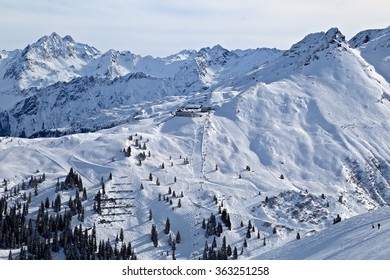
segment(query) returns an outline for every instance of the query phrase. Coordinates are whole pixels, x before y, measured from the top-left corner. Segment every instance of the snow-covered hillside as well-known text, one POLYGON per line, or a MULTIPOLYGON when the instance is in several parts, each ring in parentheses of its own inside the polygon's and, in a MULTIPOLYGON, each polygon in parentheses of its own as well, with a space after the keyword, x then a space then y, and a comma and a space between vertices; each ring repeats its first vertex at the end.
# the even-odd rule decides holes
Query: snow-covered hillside
MULTIPOLYGON (((6 203, 0 204, 0 214, 10 214, 29 200, 27 219, 42 219, 37 213, 56 216, 71 212, 71 224, 96 233, 91 242, 99 240, 118 248, 130 241, 134 252, 141 259, 171 259, 174 246, 175 258, 186 259, 236 257, 226 251, 236 249, 237 258, 295 258, 330 258, 325 246, 337 246, 328 241, 321 242, 316 251, 298 254, 290 246, 309 246, 304 240, 324 236, 328 228, 337 229, 343 239, 356 224, 355 216, 378 220, 363 214, 369 211, 382 215, 379 209, 390 204, 390 167, 389 124, 385 121, 390 114, 390 87, 384 70, 386 66, 386 53, 390 48, 381 43, 381 50, 377 55, 375 42, 385 42, 390 38, 386 30, 366 31, 348 41, 337 27, 328 31, 310 34, 286 51, 264 49, 228 51, 219 45, 197 51, 187 50, 165 58, 143 57, 130 53, 111 50, 104 54, 84 44, 75 43, 69 36, 62 38, 54 33, 39 40, 29 51, 45 62, 37 64, 54 74, 43 75, 41 85, 32 79, 22 84, 20 78, 30 72, 20 66, 19 77, 4 75, 1 83, 12 85, 15 92, 1 91, 4 109, 0 114, 0 161, 1 195, 6 203), (156 248, 150 238, 153 225, 157 228, 158 243, 156 248), (181 112, 193 111, 191 117, 174 116, 177 110, 181 112), (302 239, 289 245, 298 231, 302 239), (124 233, 123 241, 115 241, 122 229, 124 233), (171 227, 164 233, 168 218, 171 227), (279 249, 288 248, 285 256, 279 249), (57 208, 58 195, 62 203, 57 208), (174 242, 179 232, 179 242, 174 242)), ((79 245, 51 252, 55 259, 86 256, 79 245)), ((6 73, 17 59, 23 52, 4 52, 0 56, 0 71, 6 73)), ((2 245, 4 258, 19 256, 20 244, 8 236, 11 246, 2 245)), ((37 232, 50 243, 66 233, 66 229, 61 228, 58 233, 37 232)), ((379 255, 357 254, 356 258, 383 258, 379 255)), ((337 252, 334 258, 348 258, 348 253, 337 252)), ((363 237, 363 229, 355 228, 363 237)))
POLYGON ((325 260, 390 260, 390 253, 388 247, 390 243, 389 236, 390 231, 389 226, 389 208, 387 207, 381 209, 357 216, 332 226, 316 234, 296 240, 292 240, 285 245, 281 247, 253 258, 258 259, 266 259, 273 260, 277 259, 288 260, 302 260, 307 259, 314 260, 318 259, 325 260))

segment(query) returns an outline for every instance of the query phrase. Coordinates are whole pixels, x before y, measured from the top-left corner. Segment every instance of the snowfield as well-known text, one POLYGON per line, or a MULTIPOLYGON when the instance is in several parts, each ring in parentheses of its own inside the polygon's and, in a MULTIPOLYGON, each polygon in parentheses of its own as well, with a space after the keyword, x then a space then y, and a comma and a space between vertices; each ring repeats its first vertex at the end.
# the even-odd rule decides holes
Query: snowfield
MULTIPOLYGON (((72 216, 71 227, 83 227, 87 233, 96 228, 96 239, 118 248, 129 241, 138 259, 173 259, 201 259, 222 256, 228 246, 236 251, 238 259, 388 259, 387 241, 390 194, 390 148, 389 144, 390 87, 385 72, 390 49, 382 44, 380 50, 372 44, 390 38, 389 29, 363 32, 348 42, 337 28, 309 35, 286 51, 267 49, 229 51, 217 46, 196 51, 187 51, 165 58, 140 57, 127 52, 100 53, 92 47, 55 34, 42 38, 21 52, 1 52, 0 73, 8 73, 0 82, 4 86, 1 92, 0 133, 0 197, 6 200, 8 207, 18 207, 31 194, 27 219, 34 220, 46 200, 45 212, 52 216, 70 211, 69 201, 79 195, 77 187, 66 185, 59 189, 71 170, 80 176, 87 197, 81 201, 82 212, 72 216), (54 71, 36 87, 34 77, 23 78, 35 71, 37 66, 54 71), (178 109, 193 111, 193 118, 174 115, 178 109), (158 244, 154 246, 150 236, 153 224, 157 228, 158 244), (32 177, 43 178, 35 188, 28 185, 32 177), (55 211, 54 202, 59 195, 62 201, 60 211, 55 211), (124 232, 123 240, 117 240, 120 231, 124 232), (66 71, 59 70, 59 60, 66 71), (165 233, 168 218, 171 226, 165 233), (217 224, 212 226, 213 215, 217 224), (226 213, 231 224, 229 230, 226 213)), ((21 247, 3 246, 0 251, 0 258, 19 257, 21 247)), ((65 259, 70 252, 62 249, 52 253, 52 259, 65 259)), ((55 239, 53 232, 47 243, 55 239)))

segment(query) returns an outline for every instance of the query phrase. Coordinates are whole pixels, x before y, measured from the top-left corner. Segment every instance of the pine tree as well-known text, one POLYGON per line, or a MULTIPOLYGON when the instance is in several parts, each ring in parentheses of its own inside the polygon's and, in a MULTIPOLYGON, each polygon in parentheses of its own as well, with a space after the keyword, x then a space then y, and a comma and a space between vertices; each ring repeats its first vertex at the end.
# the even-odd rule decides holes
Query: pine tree
POLYGON ((217 240, 214 235, 213 242, 212 244, 211 242, 211 247, 212 249, 217 248, 217 240))
POLYGON ((251 231, 249 227, 248 227, 246 235, 246 238, 250 239, 251 237, 251 231))
POLYGON ((232 250, 230 245, 227 245, 226 253, 228 257, 229 255, 229 258, 232 254, 232 250))
POLYGON ((226 251, 227 250, 226 237, 227 236, 223 236, 221 248, 221 251, 226 251))
POLYGON ((170 222, 169 218, 167 218, 165 226, 164 233, 167 234, 170 232, 170 222))
POLYGON ((153 223, 151 230, 151 239, 155 248, 156 247, 158 246, 158 235, 157 230, 155 225, 153 223))
POLYGON ((181 236, 179 230, 176 235, 176 239, 175 239, 177 244, 180 244, 181 240, 181 236))
POLYGON ((122 243, 124 239, 124 233, 123 228, 121 228, 119 238, 122 243))
POLYGON ((58 213, 59 211, 60 213, 61 207, 61 198, 60 194, 57 194, 54 204, 54 211, 58 213))
POLYGON ((87 200, 87 194, 85 186, 83 189, 82 199, 83 201, 87 200))
POLYGON ((176 260, 175 254, 175 250, 173 250, 172 255, 172 260, 176 260))
POLYGON ((127 157, 130 157, 131 155, 131 148, 132 147, 128 146, 127 151, 127 157))
POLYGON ((171 248, 174 252, 176 249, 176 241, 174 240, 172 240, 171 248))
POLYGON ((150 222, 153 218, 152 211, 150 208, 149 213, 149 220, 150 222))
POLYGON ((106 191, 105 193, 105 186, 104 182, 101 183, 102 195, 105 195, 106 191))
POLYGON ((47 210, 50 206, 50 202, 48 197, 46 197, 45 202, 45 207, 47 210))
POLYGON ((205 260, 209 259, 208 258, 208 253, 209 249, 208 244, 206 239, 204 248, 203 252, 203 256, 202 259, 205 260))
POLYGON ((238 252, 236 247, 234 247, 233 252, 233 258, 234 260, 238 259, 238 252))

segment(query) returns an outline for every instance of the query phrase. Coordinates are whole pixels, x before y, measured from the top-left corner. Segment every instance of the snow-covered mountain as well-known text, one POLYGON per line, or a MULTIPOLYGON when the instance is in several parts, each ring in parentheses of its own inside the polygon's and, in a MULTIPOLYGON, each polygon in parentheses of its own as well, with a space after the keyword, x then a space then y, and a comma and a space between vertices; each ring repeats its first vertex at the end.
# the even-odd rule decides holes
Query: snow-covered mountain
POLYGON ((360 32, 349 41, 350 45, 358 50, 363 58, 374 67, 375 71, 379 73, 389 81, 390 77, 389 73, 390 49, 389 51, 390 43, 390 27, 386 28, 387 29, 368 30, 360 32))
POLYGON ((74 78, 79 76, 79 72, 82 67, 87 64, 100 55, 99 51, 94 48, 87 45, 75 42, 70 35, 61 38, 57 33, 53 33, 49 36, 45 36, 41 38, 36 42, 26 47, 22 50, 17 50, 9 53, 3 52, 0 69, 2 91, 13 90, 17 88, 24 89, 32 87, 36 87, 41 88, 58 81, 69 81, 74 78), (14 87, 10 88, 11 84, 14 87))
MULTIPOLYGON (((387 29, 361 32, 349 41, 336 27, 324 32, 310 34, 284 52, 276 49, 227 50, 219 45, 197 51, 187 50, 165 58, 143 57, 128 52, 111 50, 102 54, 93 47, 77 43, 68 36, 63 38, 53 33, 22 51, 0 52, 1 84, 12 84, 13 92, 6 88, 0 92, 3 110, 0 114, 0 131, 3 136, 0 146, 0 177, 5 179, 0 192, 12 206, 32 192, 37 192, 30 203, 29 217, 34 217, 43 201, 48 200, 47 212, 53 215, 64 213, 68 200, 75 197, 75 188, 64 181, 69 173, 79 173, 88 197, 79 202, 83 210, 74 215, 71 225, 91 229, 95 225, 98 239, 115 245, 115 235, 123 229, 126 242, 130 241, 139 259, 172 259, 172 240, 180 231, 181 243, 176 245, 175 257, 183 259, 210 258, 224 254, 227 245, 238 250, 239 258, 294 258, 294 250, 287 256, 276 251, 289 241, 307 246, 304 240, 324 236, 327 228, 337 226, 344 233, 353 225, 352 219, 369 211, 375 213, 390 204, 390 147, 388 143, 390 127, 386 120, 390 113, 390 87, 386 69, 390 35, 387 29), (40 177, 44 171, 45 179, 36 187, 20 187, 33 176, 40 177), (156 248, 150 239, 152 225, 156 226, 159 240, 156 248), (31 60, 24 68, 21 58, 27 49, 31 60), (185 117, 174 116, 178 109, 194 111, 185 117), (61 211, 53 206, 59 193, 63 201, 61 211), (164 233, 168 217, 171 228, 164 233), (32 73, 40 73, 41 83, 32 73), (294 240, 298 231, 302 240, 294 240), (97 210, 97 200, 102 208, 97 210), (211 247, 215 237, 216 247, 211 247)), ((328 254, 309 248, 310 254, 298 254, 295 258, 329 258, 328 254)), ((71 254, 67 250, 52 254, 55 259, 71 254)), ((316 247, 325 251, 329 240, 316 247)), ((18 249, 10 253, 17 258, 18 249)), ((335 258, 349 257, 340 253, 335 258)), ((363 254, 355 258, 371 258, 363 254)))
POLYGON ((109 51, 101 55, 93 48, 83 44, 77 44, 68 36, 62 38, 54 33, 50 36, 45 36, 23 51, 22 59, 13 59, 11 64, 4 54, 3 83, 7 83, 10 77, 15 77, 21 90, 16 90, 17 85, 13 84, 13 91, 4 90, 0 92, 4 97, 3 112, 1 112, 0 135, 5 135, 34 137, 38 135, 56 135, 84 131, 91 131, 119 124, 129 119, 144 108, 139 107, 140 103, 149 102, 165 102, 160 98, 180 96, 184 97, 207 91, 210 86, 226 82, 280 55, 282 51, 266 49, 231 52, 219 46, 202 49, 198 52, 192 51, 184 51, 166 58, 141 57, 128 52, 109 51), (107 119, 104 111, 115 108, 121 112, 107 119), (74 49, 87 49, 82 55, 74 49), (42 82, 39 87, 33 86, 38 80, 42 82), (24 84, 20 81, 29 77, 24 84), (25 64, 33 66, 25 68, 25 64), (103 118, 95 118, 100 114, 103 118), (24 57, 32 58, 25 61, 24 57), (31 75, 36 72, 38 76, 31 75))

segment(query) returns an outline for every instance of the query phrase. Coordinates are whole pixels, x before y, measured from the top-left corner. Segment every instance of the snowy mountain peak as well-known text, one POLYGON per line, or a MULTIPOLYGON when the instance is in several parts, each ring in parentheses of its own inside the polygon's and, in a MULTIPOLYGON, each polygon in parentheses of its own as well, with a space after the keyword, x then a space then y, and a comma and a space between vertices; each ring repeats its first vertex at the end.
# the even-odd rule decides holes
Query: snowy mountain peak
POLYGON ((375 45, 374 48, 389 48, 390 46, 390 26, 384 29, 372 29, 359 32, 359 33, 352 38, 349 42, 351 46, 355 48, 364 47, 364 45, 370 44, 371 45, 375 45))
POLYGON ((170 62, 180 61, 187 60, 194 58, 198 53, 196 50, 189 49, 185 49, 177 53, 166 57, 164 60, 170 62))
POLYGON ((329 43, 335 42, 342 43, 342 42, 345 43, 346 41, 345 37, 338 28, 330 28, 325 34, 325 36, 328 40, 329 38, 329 43))
POLYGON ((319 50, 323 50, 332 47, 335 43, 337 47, 342 45, 340 44, 346 44, 345 36, 336 28, 332 28, 326 32, 322 32, 314 33, 307 35, 304 39, 297 43, 293 45, 289 51, 292 52, 301 52, 299 51, 308 52, 316 52, 319 50))
POLYGON ((211 60, 222 62, 231 57, 235 56, 236 55, 232 52, 222 47, 222 46, 218 44, 210 48, 211 47, 203 48, 201 49, 198 54, 200 56, 207 57, 211 60))
POLYGON ((63 38, 59 35, 54 32, 49 36, 46 35, 41 38, 35 43, 27 47, 23 53, 30 55, 31 58, 55 59, 60 57, 64 59, 69 59, 69 57, 74 57, 78 56, 86 58, 92 59, 101 53, 98 50, 85 44, 75 42, 72 37, 68 35, 63 38))
POLYGON ((64 41, 72 42, 75 42, 73 38, 69 35, 67 35, 62 38, 64 41))
POLYGON ((350 46, 359 50, 361 56, 370 64, 374 67, 377 72, 389 82, 390 82, 390 27, 382 29, 373 29, 362 31, 360 32, 349 41, 350 46))
POLYGON ((59 81, 67 81, 80 76, 80 69, 98 57, 100 53, 97 49, 86 44, 75 42, 72 37, 68 35, 63 38, 54 32, 50 35, 45 35, 32 44, 30 44, 19 53, 11 57, 3 63, 3 69, 0 69, 0 73, 4 72, 3 78, 8 80, 2 88, 2 91, 9 91, 13 88, 20 89, 24 89, 32 87, 44 87, 59 81))

